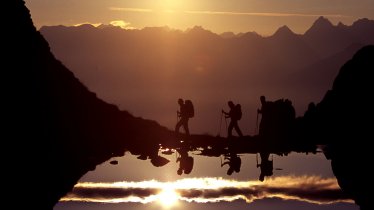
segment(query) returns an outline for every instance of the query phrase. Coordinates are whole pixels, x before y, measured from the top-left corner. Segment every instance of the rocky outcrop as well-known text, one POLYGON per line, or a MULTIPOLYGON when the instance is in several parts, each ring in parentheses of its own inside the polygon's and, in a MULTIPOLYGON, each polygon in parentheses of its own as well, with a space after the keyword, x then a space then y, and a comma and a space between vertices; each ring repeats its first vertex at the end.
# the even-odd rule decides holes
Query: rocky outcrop
POLYGON ((306 124, 305 128, 306 132, 304 137, 317 143, 323 143, 327 144, 326 155, 331 161, 333 171, 342 189, 350 195, 362 209, 372 209, 372 205, 369 199, 369 191, 367 183, 371 176, 369 172, 371 164, 370 159, 371 150, 370 143, 373 135, 372 130, 372 124, 370 120, 374 118, 374 103, 371 99, 374 88, 373 82, 374 58, 374 46, 370 45, 362 48, 353 57, 353 58, 344 64, 334 82, 332 89, 328 91, 322 101, 313 109, 309 110, 304 118, 306 124))
POLYGON ((23 174, 21 183, 16 181, 14 176, 9 178, 19 183, 26 201, 19 204, 31 209, 52 209, 61 197, 71 190, 80 177, 99 164, 114 156, 123 155, 125 150, 129 150, 135 154, 149 154, 158 149, 157 142, 166 141, 173 134, 155 122, 134 117, 125 111, 121 111, 115 106, 99 99, 94 93, 89 91, 64 65, 53 56, 47 42, 34 27, 27 9, 21 0, 6 1, 8 13, 12 22, 4 33, 6 38, 5 57, 2 69, 6 79, 5 85, 6 93, 4 100, 7 107, 3 111, 7 118, 3 118, 7 125, 5 136, 10 145, 8 149, 15 152, 18 161, 11 161, 22 164, 18 166, 10 166, 8 170, 17 175, 23 174))

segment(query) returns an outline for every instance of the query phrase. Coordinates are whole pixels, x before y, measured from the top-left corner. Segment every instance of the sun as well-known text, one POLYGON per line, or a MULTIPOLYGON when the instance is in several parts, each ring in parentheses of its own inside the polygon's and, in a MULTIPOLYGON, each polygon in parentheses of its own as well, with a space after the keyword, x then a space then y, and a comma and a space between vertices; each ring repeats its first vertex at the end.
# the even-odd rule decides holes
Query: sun
POLYGON ((177 204, 179 197, 178 193, 173 189, 171 188, 164 188, 158 195, 158 199, 162 206, 166 208, 171 207, 177 204))

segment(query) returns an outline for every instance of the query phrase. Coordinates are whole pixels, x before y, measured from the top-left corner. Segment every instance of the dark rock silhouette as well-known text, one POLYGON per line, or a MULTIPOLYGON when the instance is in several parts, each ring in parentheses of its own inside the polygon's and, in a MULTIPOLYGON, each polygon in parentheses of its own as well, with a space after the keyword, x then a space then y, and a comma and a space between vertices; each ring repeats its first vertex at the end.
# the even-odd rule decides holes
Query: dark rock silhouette
POLYGON ((308 111, 303 118, 305 135, 301 138, 320 144, 326 144, 327 146, 325 153, 327 158, 331 160, 332 168, 335 175, 341 188, 351 196, 362 209, 372 209, 373 205, 369 199, 369 195, 371 190, 367 188, 367 180, 370 180, 370 175, 368 171, 371 163, 369 140, 372 133, 370 120, 374 118, 373 112, 374 102, 370 98, 374 89, 372 80, 374 67, 374 46, 370 45, 359 50, 353 57, 353 58, 344 64, 334 82, 332 89, 328 91, 322 101, 308 111))
MULTIPOLYGON (((6 131, 5 135, 11 144, 9 148, 20 160, 20 165, 11 167, 6 171, 16 175, 27 174, 27 178, 22 178, 21 186, 13 186, 18 190, 22 188, 25 201, 19 202, 17 208, 46 209, 52 209, 59 199, 72 189, 81 176, 99 164, 114 156, 122 156, 127 149, 134 154, 147 154, 154 165, 165 164, 154 153, 158 153, 158 143, 154 146, 153 142, 161 142, 162 135, 171 136, 172 132, 152 121, 134 117, 127 112, 119 110, 116 106, 106 103, 98 98, 83 85, 60 61, 56 60, 50 51, 48 44, 41 35, 34 27, 27 9, 22 0, 14 0, 6 3, 13 26, 7 28, 6 39, 8 43, 5 47, 7 54, 5 61, 2 65, 7 67, 6 78, 9 89, 4 100, 8 106, 5 121, 9 127, 6 131)), ((13 183, 19 183, 15 179, 13 183)))

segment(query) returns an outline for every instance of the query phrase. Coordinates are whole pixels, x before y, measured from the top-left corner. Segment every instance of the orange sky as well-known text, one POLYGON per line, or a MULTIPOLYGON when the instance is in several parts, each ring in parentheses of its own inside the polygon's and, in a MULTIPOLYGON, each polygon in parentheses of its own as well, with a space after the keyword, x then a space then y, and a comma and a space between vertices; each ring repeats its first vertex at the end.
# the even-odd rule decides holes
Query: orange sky
POLYGON ((325 16, 336 25, 339 21, 349 25, 357 19, 365 17, 370 19, 374 19, 374 1, 370 0, 360 0, 359 4, 354 0, 315 0, 311 1, 307 0, 269 0, 265 1, 261 0, 233 0, 229 1, 205 0, 139 0, 135 1, 125 0, 113 0, 109 1, 95 0, 66 0, 62 1, 54 0, 26 0, 26 4, 30 10, 35 24, 38 28, 44 25, 74 25, 82 23, 102 23, 107 24, 113 21, 121 21, 122 27, 133 28, 142 28, 148 26, 167 26, 183 30, 198 25, 217 33, 221 33, 227 31, 232 31, 236 33, 242 32, 255 31, 263 35, 271 35, 279 26, 288 25, 295 33, 304 33, 319 16, 325 16))

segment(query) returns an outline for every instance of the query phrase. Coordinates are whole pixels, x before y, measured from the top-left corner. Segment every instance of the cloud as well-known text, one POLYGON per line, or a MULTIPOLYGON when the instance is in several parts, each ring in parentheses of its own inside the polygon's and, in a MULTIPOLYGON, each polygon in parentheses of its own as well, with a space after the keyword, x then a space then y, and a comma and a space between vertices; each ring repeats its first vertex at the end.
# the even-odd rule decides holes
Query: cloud
POLYGON ((322 16, 327 17, 337 18, 348 17, 343 15, 337 14, 313 14, 293 13, 268 13, 248 12, 241 12, 221 11, 185 11, 185 13, 194 14, 216 15, 227 15, 246 16, 256 16, 275 17, 318 17, 322 16))
POLYGON ((76 26, 87 25, 88 24, 89 25, 93 25, 91 26, 97 27, 101 25, 103 23, 95 23, 86 22, 82 23, 79 23, 72 26, 76 26))
POLYGON ((128 22, 126 22, 122 20, 114 20, 110 22, 110 26, 111 25, 120 27, 124 29, 134 29, 134 27, 128 26, 131 24, 128 22))
POLYGON ((205 203, 209 202, 232 201, 240 199, 244 200, 249 203, 257 199, 270 198, 279 198, 287 200, 296 200, 320 204, 326 204, 340 202, 352 202, 352 200, 342 192, 334 178, 323 179, 317 176, 302 176, 298 177, 292 176, 287 176, 283 177, 277 177, 264 182, 254 181, 241 181, 227 180, 219 178, 204 178, 184 179, 173 182, 159 182, 155 181, 133 182, 93 183, 78 183, 71 192, 60 201, 75 201, 98 202, 111 203, 132 202, 147 203, 156 201, 159 199, 158 195, 165 189, 172 189, 177 195, 179 200, 193 202, 205 203))
POLYGON ((151 12, 154 11, 150 9, 138 8, 131 8, 115 7, 109 7, 109 10, 116 11, 134 12, 151 12))
MULTIPOLYGON (((340 18, 351 17, 349 16, 338 14, 315 14, 293 13, 287 13, 265 12, 246 12, 224 11, 217 11, 195 10, 190 10, 188 11, 181 11, 182 13, 191 14, 213 15, 221 15, 242 16, 253 16, 274 17, 319 17, 321 16, 333 18, 340 18)), ((115 11, 136 12, 155 12, 155 11, 151 9, 137 8, 133 8, 113 7, 109 7, 109 10, 115 11)), ((164 10, 160 12, 169 13, 177 13, 177 11, 173 10, 164 10)))

